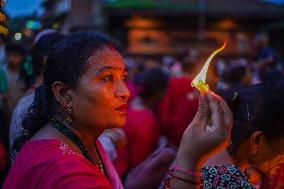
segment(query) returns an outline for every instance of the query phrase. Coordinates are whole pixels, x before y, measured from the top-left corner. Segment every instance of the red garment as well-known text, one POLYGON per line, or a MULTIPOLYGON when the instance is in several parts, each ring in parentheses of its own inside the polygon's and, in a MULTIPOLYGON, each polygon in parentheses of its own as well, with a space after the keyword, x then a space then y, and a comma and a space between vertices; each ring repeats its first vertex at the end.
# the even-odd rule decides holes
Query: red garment
POLYGON ((282 164, 275 170, 273 170, 273 173, 268 173, 270 174, 265 175, 264 183, 264 187, 262 188, 277 189, 284 189, 284 164, 282 164))
POLYGON ((118 156, 114 163, 115 167, 119 174, 121 176, 128 170, 134 167, 140 163, 144 160, 157 148, 159 140, 159 127, 158 123, 154 114, 151 110, 147 109, 135 110, 130 108, 127 113, 126 124, 123 128, 125 132, 127 139, 127 144, 124 149, 118 150, 118 156))
MULTIPOLYGON (((42 139, 40 140, 28 141, 21 150, 17 156, 15 161, 7 177, 3 186, 3 189, 19 189, 17 188, 26 189, 71 189, 110 189, 114 188, 104 174, 94 165, 81 155, 74 151, 65 144, 55 139, 42 139)), ((99 149, 101 156, 105 157, 99 149)), ((102 158, 105 164, 105 158, 102 158)), ((106 168, 109 176, 107 167, 106 168)))
POLYGON ((180 141, 184 131, 187 127, 194 117, 197 111, 198 107, 198 98, 194 88, 191 87, 191 80, 185 77, 181 77, 175 78, 170 79, 169 85, 165 96, 163 100, 160 104, 158 116, 162 125, 162 131, 166 136, 168 138, 169 142, 177 146, 179 146, 180 141))

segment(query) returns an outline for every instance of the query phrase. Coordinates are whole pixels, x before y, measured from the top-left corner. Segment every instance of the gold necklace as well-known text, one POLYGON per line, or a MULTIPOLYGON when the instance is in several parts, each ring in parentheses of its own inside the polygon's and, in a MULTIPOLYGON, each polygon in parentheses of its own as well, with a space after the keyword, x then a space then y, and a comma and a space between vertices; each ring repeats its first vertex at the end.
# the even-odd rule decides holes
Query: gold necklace
POLYGON ((103 174, 106 175, 105 168, 98 153, 96 145, 95 146, 95 151, 94 149, 95 153, 95 154, 97 158, 97 162, 96 166, 100 169, 103 174))
POLYGON ((97 158, 97 162, 90 156, 89 152, 86 147, 82 142, 78 136, 69 128, 61 122, 55 119, 51 119, 51 123, 52 127, 56 129, 75 144, 76 145, 77 145, 84 156, 84 157, 99 168, 102 172, 102 173, 106 175, 104 167, 99 155, 97 152, 97 148, 95 144, 95 154, 97 158))

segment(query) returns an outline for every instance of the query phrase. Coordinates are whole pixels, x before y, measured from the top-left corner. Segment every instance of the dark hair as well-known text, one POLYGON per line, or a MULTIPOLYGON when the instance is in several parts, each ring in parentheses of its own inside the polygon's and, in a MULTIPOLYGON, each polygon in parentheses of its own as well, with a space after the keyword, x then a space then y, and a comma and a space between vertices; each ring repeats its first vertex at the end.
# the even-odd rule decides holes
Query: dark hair
POLYGON ((242 78, 244 77, 248 68, 244 65, 232 65, 231 67, 230 65, 226 74, 227 78, 226 78, 229 83, 240 83, 242 78))
POLYGON ((19 74, 19 79, 18 81, 21 89, 25 91, 26 90, 30 88, 35 82, 36 78, 40 76, 42 74, 42 70, 44 65, 44 60, 52 46, 58 42, 63 39, 64 35, 63 35, 58 32, 54 32, 52 33, 46 34, 42 36, 39 40, 34 46, 30 55, 25 58, 21 63, 19 74))
POLYGON ((140 90, 139 95, 142 99, 146 99, 158 93, 162 90, 166 89, 168 82, 169 77, 168 76, 162 69, 158 68, 154 68, 150 69, 146 69, 146 70, 142 72, 140 83, 141 91, 140 90))
POLYGON ((232 154, 236 151, 237 147, 246 139, 250 137, 252 133, 258 130, 262 132, 267 140, 271 141, 278 138, 284 137, 284 118, 283 114, 284 110, 284 85, 279 83, 275 84, 265 84, 253 86, 233 93, 232 92, 221 95, 226 99, 233 113, 234 123, 232 134, 232 144, 229 149, 232 154))
POLYGON ((23 56, 24 56, 28 53, 28 49, 27 49, 21 44, 13 42, 8 43, 5 47, 5 49, 7 53, 11 52, 15 52, 21 54, 23 56))
POLYGON ((88 60, 95 53, 107 46, 115 49, 121 53, 121 51, 117 43, 107 36, 102 34, 91 32, 82 32, 73 34, 65 38, 55 45, 52 48, 48 54, 48 57, 44 67, 43 76, 43 84, 36 89, 33 104, 29 108, 27 116, 24 119, 22 125, 24 130, 21 136, 16 139, 13 145, 14 151, 18 152, 26 141, 29 139, 46 124, 47 124, 54 115, 58 106, 52 91, 52 85, 55 81, 59 81, 63 82, 72 88, 76 88, 81 76, 83 75, 87 68, 88 60))
POLYGON ((195 70, 197 66, 197 62, 196 62, 192 60, 189 59, 191 58, 184 58, 182 61, 182 67, 184 72, 193 73, 195 70))

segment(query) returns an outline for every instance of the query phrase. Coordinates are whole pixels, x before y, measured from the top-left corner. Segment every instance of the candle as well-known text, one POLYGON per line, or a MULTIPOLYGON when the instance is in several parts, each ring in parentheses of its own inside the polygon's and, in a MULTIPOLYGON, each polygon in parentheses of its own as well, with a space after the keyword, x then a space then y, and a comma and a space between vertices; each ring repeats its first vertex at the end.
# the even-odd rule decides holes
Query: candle
POLYGON ((217 54, 225 48, 227 44, 227 41, 225 41, 222 47, 218 49, 215 50, 209 57, 206 61, 200 72, 196 76, 193 80, 191 84, 191 86, 196 88, 199 92, 203 94, 204 93, 209 90, 209 86, 210 85, 206 84, 206 77, 207 71, 212 60, 216 54, 217 54))

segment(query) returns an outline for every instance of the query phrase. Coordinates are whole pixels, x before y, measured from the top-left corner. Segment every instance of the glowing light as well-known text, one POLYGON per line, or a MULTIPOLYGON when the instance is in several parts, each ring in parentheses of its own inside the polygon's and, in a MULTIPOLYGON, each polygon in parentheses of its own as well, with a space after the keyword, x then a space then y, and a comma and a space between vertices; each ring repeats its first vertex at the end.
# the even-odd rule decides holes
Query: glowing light
POLYGON ((9 32, 7 28, 1 25, 0 26, 0 33, 6 35, 8 35, 9 32))
POLYGON ((1 12, 0 13, 0 21, 5 23, 6 21, 7 23, 7 16, 1 12))
POLYGON ((34 30, 38 29, 42 27, 42 25, 39 21, 29 20, 27 21, 25 27, 26 25, 26 28, 30 29, 34 29, 34 30))
POLYGON ((215 50, 209 57, 206 61, 204 65, 199 73, 193 80, 191 84, 191 86, 196 88, 200 93, 204 93, 209 90, 209 86, 210 85, 206 84, 206 77, 207 71, 209 67, 211 61, 214 57, 217 54, 225 48, 227 44, 227 40, 226 40, 221 48, 215 50))
POLYGON ((16 41, 17 40, 21 40, 22 38, 22 34, 20 33, 16 33, 14 37, 16 41))

